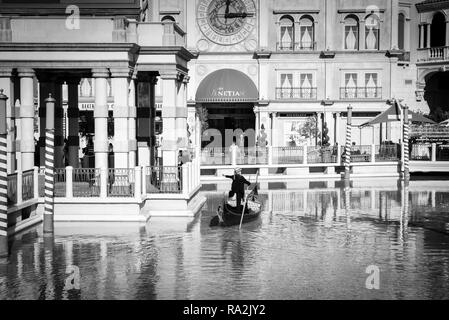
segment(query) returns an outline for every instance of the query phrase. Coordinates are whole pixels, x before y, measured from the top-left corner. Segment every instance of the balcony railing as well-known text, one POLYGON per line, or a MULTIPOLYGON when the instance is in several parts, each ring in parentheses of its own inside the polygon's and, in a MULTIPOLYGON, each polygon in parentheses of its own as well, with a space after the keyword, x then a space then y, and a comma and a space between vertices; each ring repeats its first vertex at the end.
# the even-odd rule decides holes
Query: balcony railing
POLYGON ((277 51, 285 51, 289 52, 296 51, 315 51, 316 46, 316 42, 310 42, 306 43, 302 42, 298 43, 299 42, 292 43, 294 42, 277 42, 277 46, 276 47, 277 51))
POLYGON ((278 88, 280 87, 276 88, 276 99, 285 100, 316 100, 317 98, 317 89, 316 87, 310 88, 278 88))
POLYGON ((443 47, 438 47, 428 48, 418 49, 418 60, 421 61, 444 61, 449 59, 449 46, 445 46, 443 47))
POLYGON ((382 88, 380 87, 341 87, 340 90, 340 99, 381 99, 382 97, 382 88))

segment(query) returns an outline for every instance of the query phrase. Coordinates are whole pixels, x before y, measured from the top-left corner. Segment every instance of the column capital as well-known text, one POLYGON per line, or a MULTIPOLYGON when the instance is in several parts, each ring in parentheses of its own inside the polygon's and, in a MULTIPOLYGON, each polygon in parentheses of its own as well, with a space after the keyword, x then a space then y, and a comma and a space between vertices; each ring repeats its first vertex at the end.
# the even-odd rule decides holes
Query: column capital
POLYGON ((18 68, 17 70, 19 78, 28 77, 34 77, 36 73, 35 73, 34 69, 30 68, 18 68))
POLYGON ((179 81, 180 77, 181 78, 180 74, 182 74, 176 70, 165 70, 159 72, 160 74, 161 79, 166 80, 175 80, 179 81))
POLYGON ((151 77, 149 81, 151 85, 156 85, 158 81, 159 80, 157 76, 152 76, 154 77, 151 77))
POLYGON ((111 77, 114 78, 128 78, 132 76, 133 71, 126 67, 127 68, 110 68, 111 77))
POLYGON ((12 75, 13 68, 5 67, 1 67, 0 70, 0 77, 11 77, 12 75))
POLYGON ((109 78, 109 76, 110 74, 108 69, 106 68, 95 68, 91 70, 93 79, 94 78, 109 78))
POLYGON ((190 76, 184 76, 183 81, 184 84, 188 84, 190 80, 190 76))
POLYGON ((79 85, 81 80, 81 78, 76 77, 72 77, 67 79, 64 81, 68 84, 66 85, 79 85))

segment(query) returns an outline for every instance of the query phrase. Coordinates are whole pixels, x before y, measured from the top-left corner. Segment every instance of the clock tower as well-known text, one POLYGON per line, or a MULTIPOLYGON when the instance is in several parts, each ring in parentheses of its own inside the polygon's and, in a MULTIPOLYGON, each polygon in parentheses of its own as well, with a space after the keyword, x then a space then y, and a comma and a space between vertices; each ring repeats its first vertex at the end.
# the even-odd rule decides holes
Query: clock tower
MULTIPOLYGON (((257 45, 256 28, 257 30, 256 15, 257 11, 253 0, 199 0, 197 8, 197 22, 201 35, 201 40, 198 41, 198 49, 204 52, 206 48, 214 50, 214 47, 221 46, 229 47, 234 46, 237 51, 251 51, 256 49, 257 45)), ((218 51, 233 51, 231 48, 223 49, 218 51)))

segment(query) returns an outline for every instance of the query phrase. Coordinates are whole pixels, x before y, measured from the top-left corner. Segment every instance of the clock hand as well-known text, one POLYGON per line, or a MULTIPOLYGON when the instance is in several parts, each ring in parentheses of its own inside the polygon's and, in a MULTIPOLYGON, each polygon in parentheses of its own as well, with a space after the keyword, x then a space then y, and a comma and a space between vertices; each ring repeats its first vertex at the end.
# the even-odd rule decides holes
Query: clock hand
POLYGON ((225 22, 227 25, 227 17, 228 19, 227 15, 229 14, 229 8, 231 0, 226 0, 226 4, 225 15, 225 22))

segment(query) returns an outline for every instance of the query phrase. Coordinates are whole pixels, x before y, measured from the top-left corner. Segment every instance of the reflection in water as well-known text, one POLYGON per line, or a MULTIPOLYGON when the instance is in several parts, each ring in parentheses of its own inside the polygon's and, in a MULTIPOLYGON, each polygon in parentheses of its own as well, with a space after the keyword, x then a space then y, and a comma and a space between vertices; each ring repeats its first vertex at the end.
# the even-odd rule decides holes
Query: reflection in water
POLYGON ((222 199, 222 193, 209 193, 202 213, 194 219, 153 219, 146 225, 130 223, 94 223, 84 224, 56 223, 54 236, 43 235, 40 225, 14 237, 10 258, 0 261, 0 299, 282 299, 337 298, 341 299, 408 298, 440 299, 449 297, 449 193, 433 188, 416 188, 405 185, 395 190, 357 189, 271 190, 260 195, 265 209, 260 219, 239 228, 210 228, 209 223, 222 199), (366 290, 364 285, 366 279, 365 268, 370 265, 377 265, 381 271, 380 290, 366 290), (70 277, 77 267, 79 271, 79 288, 70 277))

